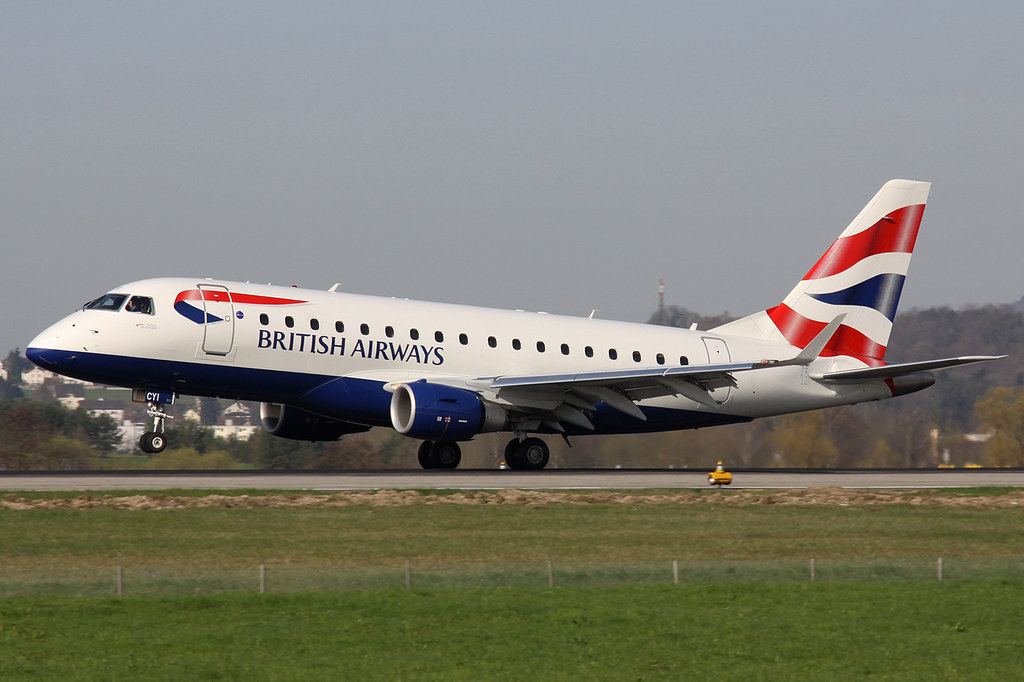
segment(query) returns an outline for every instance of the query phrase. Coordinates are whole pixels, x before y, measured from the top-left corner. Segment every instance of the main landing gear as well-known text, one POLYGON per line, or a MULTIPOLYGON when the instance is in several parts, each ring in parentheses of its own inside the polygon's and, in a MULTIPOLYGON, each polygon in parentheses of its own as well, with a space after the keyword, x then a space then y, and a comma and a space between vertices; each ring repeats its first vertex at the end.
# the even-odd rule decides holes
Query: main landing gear
MULTIPOLYGON (((505 448, 505 463, 510 469, 525 470, 541 470, 548 464, 550 455, 548 445, 541 438, 529 437, 521 440, 517 438, 512 439, 505 448)), ((456 469, 461 461, 461 451, 458 443, 447 441, 423 441, 418 449, 418 461, 423 469, 456 469)))
POLYGON ((545 468, 549 461, 549 449, 545 442, 539 438, 532 437, 522 439, 514 438, 508 443, 505 449, 505 463, 510 469, 529 470, 539 470, 545 468))
POLYGON ((424 441, 420 446, 418 452, 418 461, 423 469, 456 469, 461 461, 461 451, 459 446, 456 442, 444 441, 424 441))
POLYGON ((154 454, 162 452, 166 447, 166 438, 164 432, 164 420, 174 418, 159 409, 158 403, 150 402, 148 404, 147 416, 153 417, 154 421, 152 430, 147 432, 142 435, 139 441, 139 446, 142 451, 149 454, 154 454))

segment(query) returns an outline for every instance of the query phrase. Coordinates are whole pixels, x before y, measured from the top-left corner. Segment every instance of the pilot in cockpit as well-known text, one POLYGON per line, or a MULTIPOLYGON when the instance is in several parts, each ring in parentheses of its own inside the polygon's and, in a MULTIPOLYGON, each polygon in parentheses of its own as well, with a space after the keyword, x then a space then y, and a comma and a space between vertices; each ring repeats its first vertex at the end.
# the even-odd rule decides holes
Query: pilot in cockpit
POLYGON ((125 310, 129 312, 134 312, 144 314, 152 314, 152 303, 150 297, 133 296, 126 306, 125 310))

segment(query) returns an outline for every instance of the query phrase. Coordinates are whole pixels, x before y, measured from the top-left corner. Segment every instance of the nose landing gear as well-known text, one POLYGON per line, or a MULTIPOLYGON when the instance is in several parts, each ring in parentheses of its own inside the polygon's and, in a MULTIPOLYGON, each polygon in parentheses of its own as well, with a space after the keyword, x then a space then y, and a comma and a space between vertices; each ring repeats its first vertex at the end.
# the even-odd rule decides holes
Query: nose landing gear
POLYGON ((162 452, 166 447, 166 438, 164 432, 164 420, 174 418, 158 408, 159 403, 149 402, 148 405, 147 416, 154 418, 153 429, 143 434, 139 441, 139 446, 142 451, 149 454, 154 454, 162 452))

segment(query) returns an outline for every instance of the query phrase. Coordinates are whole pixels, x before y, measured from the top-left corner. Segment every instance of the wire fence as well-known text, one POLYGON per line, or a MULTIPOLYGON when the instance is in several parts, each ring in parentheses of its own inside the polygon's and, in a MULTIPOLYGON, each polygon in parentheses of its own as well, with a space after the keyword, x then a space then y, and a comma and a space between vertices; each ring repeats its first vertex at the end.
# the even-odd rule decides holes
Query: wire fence
POLYGON ((130 566, 85 567, 10 567, 0 570, 0 596, 33 595, 172 595, 250 591, 262 593, 320 592, 355 590, 472 588, 489 587, 549 587, 748 582, 848 582, 1024 578, 1024 557, 1000 558, 801 559, 781 560, 618 562, 599 563, 543 562, 432 565, 409 562, 395 566, 332 566, 166 567, 130 566))

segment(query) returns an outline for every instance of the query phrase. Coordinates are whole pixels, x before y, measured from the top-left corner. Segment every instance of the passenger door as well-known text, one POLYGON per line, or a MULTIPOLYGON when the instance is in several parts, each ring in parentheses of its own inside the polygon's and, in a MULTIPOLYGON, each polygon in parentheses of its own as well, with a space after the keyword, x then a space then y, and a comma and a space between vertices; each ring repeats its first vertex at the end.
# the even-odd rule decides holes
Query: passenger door
POLYGON ((204 284, 197 284, 202 296, 202 302, 205 313, 204 335, 202 347, 205 353, 210 355, 227 356, 231 351, 233 346, 235 313, 229 290, 224 285, 204 284))
MULTIPOLYGON (((708 355, 708 362, 711 364, 726 364, 731 362, 730 354, 726 343, 723 339, 711 337, 703 337, 703 341, 708 355)), ((711 398, 720 404, 726 402, 730 396, 731 386, 725 386, 708 391, 711 398)))

